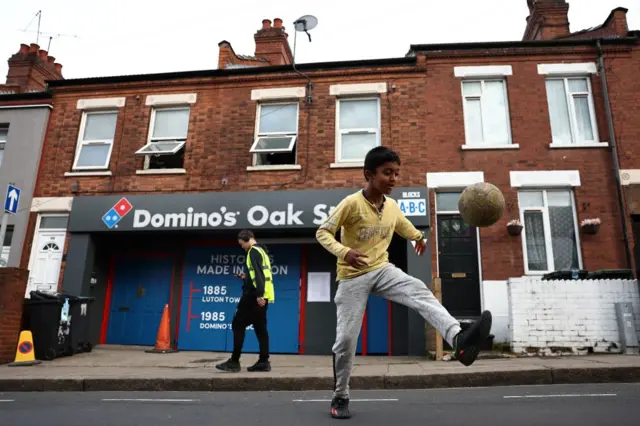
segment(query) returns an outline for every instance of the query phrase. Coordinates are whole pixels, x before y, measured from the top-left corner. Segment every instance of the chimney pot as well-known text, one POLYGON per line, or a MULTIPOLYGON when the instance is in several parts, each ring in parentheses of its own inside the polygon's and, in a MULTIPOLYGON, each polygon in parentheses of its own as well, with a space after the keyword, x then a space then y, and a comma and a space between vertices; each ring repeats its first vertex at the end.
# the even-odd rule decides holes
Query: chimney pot
POLYGON ((262 27, 263 30, 270 29, 271 27, 271 20, 267 19, 264 19, 262 22, 263 26, 262 27))
POLYGON ((24 54, 28 53, 29 49, 29 46, 25 44, 20 44, 20 48, 18 53, 20 54, 24 54))
POLYGON ((47 62, 52 64, 55 63, 55 57, 51 56, 48 56, 47 58, 47 62))
POLYGON ((46 50, 42 50, 42 49, 38 51, 38 53, 39 57, 45 62, 47 62, 48 58, 48 52, 46 50))
POLYGON ((274 21, 274 28, 281 28, 282 26, 282 19, 278 18, 275 18, 274 21))
POLYGON ((38 44, 32 43, 31 43, 29 47, 29 53, 37 53, 39 49, 40 48, 38 44))
POLYGON ((55 68, 57 73, 59 73, 61 76, 61 71, 63 66, 62 65, 58 63, 54 63, 55 68))

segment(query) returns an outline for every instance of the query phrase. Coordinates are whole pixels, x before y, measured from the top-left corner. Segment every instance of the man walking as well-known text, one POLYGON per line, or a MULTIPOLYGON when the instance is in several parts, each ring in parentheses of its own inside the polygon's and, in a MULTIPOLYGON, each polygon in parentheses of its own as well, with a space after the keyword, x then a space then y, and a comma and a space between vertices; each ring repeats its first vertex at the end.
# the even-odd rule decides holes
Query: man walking
POLYGON ((241 371, 240 358, 244 342, 246 329, 249 325, 253 325, 259 344, 260 353, 258 361, 254 365, 247 368, 248 371, 270 371, 269 352, 269 338, 267 328, 267 309, 269 304, 275 301, 270 259, 265 247, 258 244, 252 231, 243 229, 238 235, 238 243, 246 251, 246 268, 248 276, 243 273, 235 275, 243 281, 243 294, 238 304, 232 324, 234 339, 234 349, 230 359, 216 366, 219 371, 236 372, 241 371))

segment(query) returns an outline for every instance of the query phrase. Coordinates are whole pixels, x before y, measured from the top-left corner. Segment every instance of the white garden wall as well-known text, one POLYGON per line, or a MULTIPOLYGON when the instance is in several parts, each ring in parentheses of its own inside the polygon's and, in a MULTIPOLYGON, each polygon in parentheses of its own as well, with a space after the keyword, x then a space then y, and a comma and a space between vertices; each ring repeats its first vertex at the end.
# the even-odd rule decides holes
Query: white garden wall
POLYGON ((507 290, 509 300, 510 340, 514 352, 564 351, 581 352, 590 348, 595 352, 620 352, 620 341, 614 303, 621 302, 629 302, 633 304, 636 329, 640 338, 640 299, 637 280, 565 280, 549 281, 528 277, 508 279, 507 290))

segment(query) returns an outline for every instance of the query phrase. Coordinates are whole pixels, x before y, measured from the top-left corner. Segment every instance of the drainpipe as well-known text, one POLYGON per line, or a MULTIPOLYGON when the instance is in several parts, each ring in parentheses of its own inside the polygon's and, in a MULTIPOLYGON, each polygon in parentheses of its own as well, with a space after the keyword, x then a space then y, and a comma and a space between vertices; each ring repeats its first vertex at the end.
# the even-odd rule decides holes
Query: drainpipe
POLYGON ((606 115, 608 127, 609 137, 611 148, 613 169, 616 183, 618 202, 621 214, 621 223, 625 248, 625 252, 628 268, 632 270, 632 260, 629 242, 626 219, 626 213, 624 205, 623 191, 621 183, 619 161, 610 101, 609 97, 603 53, 600 40, 596 40, 596 45, 598 56, 598 66, 601 78, 606 115))

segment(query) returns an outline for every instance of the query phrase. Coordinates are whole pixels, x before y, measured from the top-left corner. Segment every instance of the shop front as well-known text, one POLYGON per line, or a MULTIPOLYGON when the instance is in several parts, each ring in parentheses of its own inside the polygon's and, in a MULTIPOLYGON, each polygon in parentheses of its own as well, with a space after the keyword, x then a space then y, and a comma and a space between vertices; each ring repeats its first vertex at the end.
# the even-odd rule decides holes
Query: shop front
MULTIPOLYGON (((234 274, 245 271, 245 254, 235 240, 239 229, 253 229, 259 242, 266 244, 271 259, 276 295, 275 303, 268 310, 271 353, 329 354, 335 335, 335 258, 315 241, 315 231, 331 211, 344 197, 358 189, 331 190, 94 196, 74 197, 68 228, 69 238, 62 288, 67 292, 96 297, 91 312, 94 343, 150 346, 154 344, 164 305, 170 305, 172 342, 180 350, 230 352, 233 344, 231 324, 243 283, 234 274)), ((406 307, 372 296, 368 305, 358 345, 358 353, 381 355, 419 355, 425 353, 424 320, 406 307)), ((411 274, 431 284, 430 252, 423 257, 415 255, 412 244, 396 236, 390 248, 390 260, 411 274)), ((393 195, 414 225, 425 232, 430 228, 426 187, 398 188, 393 195)), ((246 352, 258 352, 258 343, 250 328, 245 343, 246 352)))

